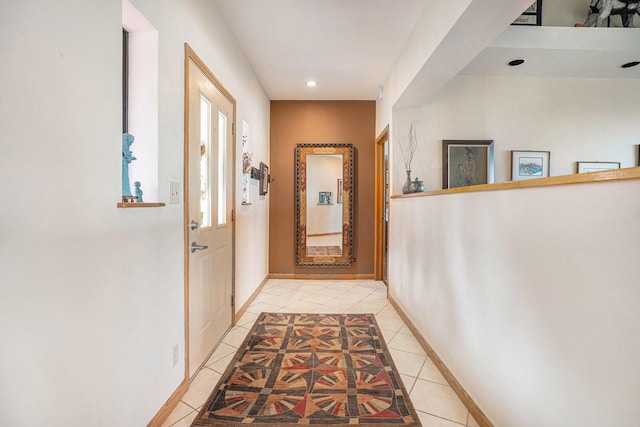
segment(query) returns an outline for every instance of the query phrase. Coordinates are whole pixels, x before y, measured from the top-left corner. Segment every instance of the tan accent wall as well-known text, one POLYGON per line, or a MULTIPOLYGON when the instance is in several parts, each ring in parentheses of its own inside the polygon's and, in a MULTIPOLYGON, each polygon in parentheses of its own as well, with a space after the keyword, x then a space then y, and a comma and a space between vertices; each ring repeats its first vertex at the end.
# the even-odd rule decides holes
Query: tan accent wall
POLYGON ((374 214, 374 153, 375 131, 375 101, 271 101, 270 174, 276 180, 269 186, 270 211, 269 270, 270 274, 373 274, 374 214), (297 143, 351 143, 355 146, 354 255, 356 261, 351 267, 300 267, 295 265, 295 149, 297 143))

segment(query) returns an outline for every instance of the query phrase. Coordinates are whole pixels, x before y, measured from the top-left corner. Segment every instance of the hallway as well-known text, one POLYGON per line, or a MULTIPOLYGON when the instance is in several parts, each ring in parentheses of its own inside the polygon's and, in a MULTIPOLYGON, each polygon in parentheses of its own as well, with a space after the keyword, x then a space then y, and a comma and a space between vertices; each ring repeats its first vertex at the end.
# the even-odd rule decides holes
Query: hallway
POLYGON ((444 379, 386 298, 386 288, 383 283, 370 280, 335 281, 327 280, 273 280, 268 281, 253 303, 234 328, 232 328, 198 374, 187 392, 162 427, 188 427, 218 381, 256 319, 261 312, 320 313, 374 313, 391 353, 392 357, 424 427, 451 427, 468 426, 473 427, 478 425, 444 379))

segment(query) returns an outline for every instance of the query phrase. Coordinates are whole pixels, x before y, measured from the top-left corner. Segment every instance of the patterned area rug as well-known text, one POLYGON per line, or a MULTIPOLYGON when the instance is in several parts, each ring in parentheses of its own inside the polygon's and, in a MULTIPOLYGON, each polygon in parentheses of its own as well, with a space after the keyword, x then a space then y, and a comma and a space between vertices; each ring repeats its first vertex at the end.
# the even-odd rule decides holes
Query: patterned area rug
POLYGON ((328 427, 342 425, 375 426, 420 426, 419 420, 392 361, 373 314, 346 315, 262 313, 209 398, 191 426, 237 426, 248 424, 269 427, 314 424, 328 427))
POLYGON ((306 246, 306 252, 307 256, 342 256, 342 250, 340 246, 306 246))

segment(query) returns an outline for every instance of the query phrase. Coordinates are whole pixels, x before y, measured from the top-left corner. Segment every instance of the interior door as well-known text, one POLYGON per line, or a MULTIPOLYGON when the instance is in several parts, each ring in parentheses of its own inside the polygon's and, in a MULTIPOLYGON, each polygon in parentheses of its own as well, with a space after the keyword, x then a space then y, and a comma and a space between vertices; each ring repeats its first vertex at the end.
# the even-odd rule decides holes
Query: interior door
POLYGON ((233 188, 233 104, 196 63, 189 59, 188 72, 188 146, 186 152, 188 161, 187 172, 187 209, 188 299, 188 375, 191 379, 232 324, 233 234, 232 220, 233 188))
POLYGON ((388 125, 376 139, 375 144, 375 188, 374 203, 375 207, 374 248, 374 276, 375 280, 381 280, 388 285, 388 234, 390 186, 389 175, 389 128, 388 125))

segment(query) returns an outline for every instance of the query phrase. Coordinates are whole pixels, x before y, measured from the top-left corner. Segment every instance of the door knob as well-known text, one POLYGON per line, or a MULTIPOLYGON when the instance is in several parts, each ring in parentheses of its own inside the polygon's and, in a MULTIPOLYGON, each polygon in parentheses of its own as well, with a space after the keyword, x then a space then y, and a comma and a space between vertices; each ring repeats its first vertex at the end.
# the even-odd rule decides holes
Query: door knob
POLYGON ((199 225, 198 221, 192 220, 190 224, 190 229, 193 230, 197 229, 199 225))
POLYGON ((208 249, 208 246, 206 245, 198 245, 195 241, 191 243, 191 252, 193 253, 197 250, 203 250, 208 249))

